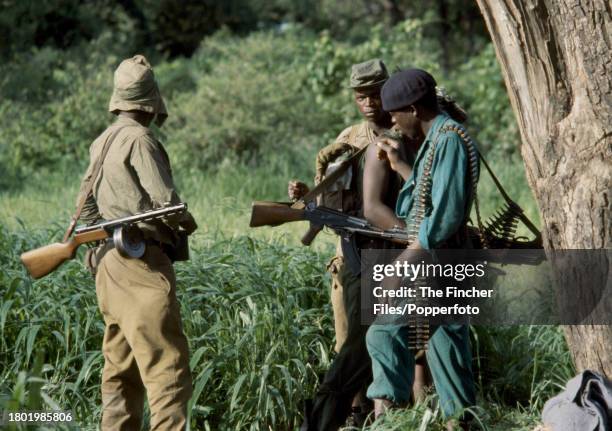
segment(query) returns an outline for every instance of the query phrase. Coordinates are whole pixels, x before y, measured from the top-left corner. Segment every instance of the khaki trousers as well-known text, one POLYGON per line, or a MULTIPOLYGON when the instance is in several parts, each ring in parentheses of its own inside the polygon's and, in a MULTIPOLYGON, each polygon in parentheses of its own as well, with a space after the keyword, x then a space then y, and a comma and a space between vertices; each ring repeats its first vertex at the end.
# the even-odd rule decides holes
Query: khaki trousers
POLYGON ((187 406, 192 390, 187 339, 183 333, 179 307, 176 298, 175 274, 171 262, 158 246, 148 246, 142 259, 128 259, 121 257, 115 249, 108 252, 101 261, 96 274, 96 290, 99 306, 106 325, 103 343, 104 366, 102 376, 102 430, 139 430, 142 422, 145 389, 151 412, 151 430, 185 430, 187 418, 187 406))
POLYGON ((343 298, 343 286, 341 276, 344 266, 344 257, 336 255, 330 262, 327 267, 332 279, 330 294, 334 320, 335 340, 335 344, 334 349, 337 353, 341 351, 342 346, 346 340, 348 332, 348 320, 345 306, 343 298))

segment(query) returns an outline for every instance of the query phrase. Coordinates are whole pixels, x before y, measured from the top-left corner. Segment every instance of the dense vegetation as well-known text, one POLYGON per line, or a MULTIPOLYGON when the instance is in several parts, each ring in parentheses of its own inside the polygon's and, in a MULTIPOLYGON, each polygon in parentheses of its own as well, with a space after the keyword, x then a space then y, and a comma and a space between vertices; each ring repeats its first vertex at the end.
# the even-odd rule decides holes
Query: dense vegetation
MULTIPOLYGON (((182 313, 191 349, 195 389, 191 411, 192 429, 292 429, 299 423, 303 399, 313 393, 319 376, 331 359, 332 324, 324 266, 333 249, 333 236, 322 234, 313 250, 297 246, 301 225, 251 231, 247 227, 251 199, 283 199, 288 178, 311 178, 315 151, 358 117, 346 85, 349 64, 373 57, 383 57, 390 69, 412 65, 430 69, 470 113, 469 127, 511 195, 537 220, 537 211, 526 182, 518 153, 518 136, 496 60, 473 8, 459 1, 438 2, 448 8, 409 8, 402 1, 403 15, 384 10, 376 1, 371 11, 342 2, 247 1, 211 2, 186 2, 185 10, 176 10, 172 2, 147 0, 118 2, 94 1, 88 8, 77 2, 8 2, 0 18, 0 30, 9 35, 0 50, 0 224, 0 409, 56 407, 73 409, 85 429, 94 428, 99 418, 99 382, 102 359, 100 348, 103 324, 97 309, 93 282, 77 259, 41 281, 32 282, 17 261, 20 252, 58 239, 72 209, 79 178, 87 161, 89 143, 113 119, 106 110, 112 84, 112 72, 122 58, 143 51, 152 61, 170 112, 170 119, 159 133, 170 154, 182 197, 189 202, 201 228, 194 237, 192 261, 177 265, 182 313), (191 8, 203 7, 206 13, 192 15, 191 8), (207 21, 194 22, 188 17, 196 15, 207 21), (452 34, 452 44, 439 34, 452 34)), ((505 327, 472 330, 479 395, 478 417, 492 430, 525 429, 534 424, 542 404, 573 372, 562 334, 554 327, 505 327)), ((429 403, 390 415, 375 429, 412 429, 429 422, 432 430, 441 425, 433 394, 429 403)), ((480 189, 485 214, 490 214, 501 201, 486 176, 480 189)))

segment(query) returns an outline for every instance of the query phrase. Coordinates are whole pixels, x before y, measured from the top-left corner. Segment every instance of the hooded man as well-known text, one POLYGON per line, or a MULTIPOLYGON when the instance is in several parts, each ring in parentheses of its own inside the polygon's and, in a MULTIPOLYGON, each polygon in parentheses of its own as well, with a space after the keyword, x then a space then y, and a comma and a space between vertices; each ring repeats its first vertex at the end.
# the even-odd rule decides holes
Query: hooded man
MULTIPOLYGON (((107 244, 101 245, 90 255, 89 264, 95 274, 97 299, 105 324, 103 344, 104 366, 102 374, 102 414, 101 429, 106 430, 136 430, 141 428, 145 391, 150 405, 152 430, 182 430, 186 427, 187 406, 192 390, 187 339, 183 332, 179 307, 176 296, 176 280, 172 262, 168 255, 178 244, 180 236, 191 234, 197 227, 193 218, 188 212, 159 221, 139 223, 146 246, 145 254, 140 258, 125 258, 107 244)), ((148 127, 153 120, 160 127, 168 115, 150 64, 143 55, 137 55, 120 63, 114 75, 114 88, 108 110, 118 117, 90 146, 90 164, 82 183, 79 196, 85 193, 88 181, 93 180, 92 190, 86 198, 80 219, 89 224, 131 215, 181 201, 175 189, 167 152, 148 127), (97 160, 103 157, 102 167, 96 178, 91 178, 97 160), (103 149, 108 140, 108 152, 103 156, 103 149)))

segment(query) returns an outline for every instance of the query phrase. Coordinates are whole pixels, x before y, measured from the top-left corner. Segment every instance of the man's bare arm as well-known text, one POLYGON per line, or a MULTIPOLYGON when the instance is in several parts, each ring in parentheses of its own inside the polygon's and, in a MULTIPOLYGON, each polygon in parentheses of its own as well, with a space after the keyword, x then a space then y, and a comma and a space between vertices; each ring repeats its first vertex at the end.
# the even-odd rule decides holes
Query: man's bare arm
POLYGON ((389 229, 395 226, 405 226, 405 223, 395 215, 395 211, 384 203, 384 198, 388 191, 390 176, 392 171, 387 160, 379 160, 377 156, 378 149, 376 145, 371 144, 366 151, 363 181, 363 202, 364 216, 369 222, 378 227, 384 229, 389 229))

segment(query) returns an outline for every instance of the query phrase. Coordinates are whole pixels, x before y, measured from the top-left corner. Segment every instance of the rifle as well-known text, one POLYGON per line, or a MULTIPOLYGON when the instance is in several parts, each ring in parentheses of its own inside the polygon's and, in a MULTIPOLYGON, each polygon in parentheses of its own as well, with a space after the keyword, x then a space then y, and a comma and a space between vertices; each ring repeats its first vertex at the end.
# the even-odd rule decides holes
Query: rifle
MULTIPOLYGON (((292 207, 292 203, 261 201, 257 201, 252 204, 250 227, 271 226, 277 226, 289 222, 308 220, 312 226, 327 226, 339 233, 358 233, 362 235, 383 239, 402 244, 408 244, 408 236, 404 229, 396 229, 384 230, 374 226, 364 219, 348 215, 342 212, 322 206, 316 206, 315 202, 310 202, 301 209, 292 207)), ((314 237, 307 234, 300 241, 305 245, 309 245, 314 237)))
POLYGON ((52 272, 67 260, 74 258, 77 249, 81 244, 110 239, 121 255, 127 257, 139 258, 144 254, 145 244, 141 237, 136 239, 130 238, 130 234, 134 232, 136 223, 160 219, 169 216, 184 213, 187 209, 187 203, 181 203, 177 205, 164 207, 129 216, 116 219, 89 226, 78 227, 73 237, 65 241, 51 244, 23 253, 20 258, 30 275, 36 279, 40 278, 52 272))
MULTIPOLYGON (((303 209, 292 207, 292 203, 263 201, 257 201, 252 204, 250 227, 271 226, 277 226, 287 222, 302 221, 306 220, 311 223, 311 227, 326 226, 341 234, 358 234, 369 237, 378 238, 406 246, 410 244, 410 237, 405 229, 397 228, 384 230, 374 226, 364 219, 348 215, 342 212, 322 206, 318 206, 313 202, 308 203, 303 209)), ((481 256, 485 256, 489 262, 502 264, 525 265, 539 265, 545 258, 544 253, 539 253, 531 247, 526 246, 523 253, 512 253, 512 249, 504 249, 480 250, 481 256)), ((308 231, 301 241, 305 245, 309 245, 314 237, 309 237, 308 231)), ((474 237, 474 227, 468 227, 468 234, 474 237)), ((350 259, 350 254, 345 252, 345 256, 350 259)), ((347 245, 343 242, 343 247, 347 245)))

